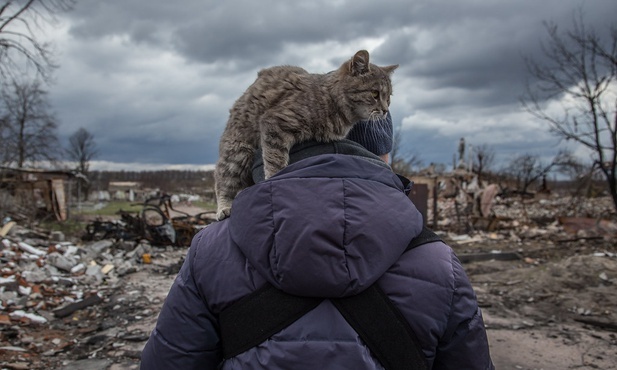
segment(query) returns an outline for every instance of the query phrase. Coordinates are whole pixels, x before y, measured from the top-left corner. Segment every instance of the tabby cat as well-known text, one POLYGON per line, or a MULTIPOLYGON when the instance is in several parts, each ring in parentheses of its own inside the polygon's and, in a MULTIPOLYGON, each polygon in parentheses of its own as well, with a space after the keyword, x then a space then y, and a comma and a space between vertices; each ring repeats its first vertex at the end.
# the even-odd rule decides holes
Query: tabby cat
POLYGON ((278 66, 260 70, 256 80, 234 104, 219 144, 219 157, 214 174, 217 205, 217 219, 222 220, 230 215, 232 202, 238 192, 252 184, 251 167, 256 149, 261 148, 266 180, 288 165, 290 147, 297 143, 310 140, 329 142, 345 138, 356 121, 384 118, 389 108, 392 86, 390 76, 399 65, 380 67, 369 63, 369 53, 362 49, 337 69, 325 74, 311 74, 297 66, 278 66))

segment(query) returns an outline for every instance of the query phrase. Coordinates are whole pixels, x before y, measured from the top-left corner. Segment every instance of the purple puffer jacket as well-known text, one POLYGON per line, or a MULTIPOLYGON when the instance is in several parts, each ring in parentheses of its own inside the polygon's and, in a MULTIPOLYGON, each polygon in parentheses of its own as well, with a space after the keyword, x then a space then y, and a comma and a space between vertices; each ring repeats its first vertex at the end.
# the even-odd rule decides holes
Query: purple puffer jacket
POLYGON ((404 253, 409 241, 421 231, 422 221, 420 214, 404 193, 402 183, 390 170, 357 156, 326 154, 305 159, 290 165, 271 179, 243 190, 235 199, 231 218, 209 225, 195 237, 184 264, 171 289, 149 340, 142 354, 141 369, 292 369, 296 370, 335 369, 384 369, 354 331, 328 300, 260 345, 222 363, 217 317, 221 310, 269 282, 283 291, 301 296, 338 297, 356 294, 376 282, 401 311, 418 337, 430 369, 493 369, 489 354, 486 333, 474 293, 460 263, 450 248, 441 242, 429 243, 404 253))

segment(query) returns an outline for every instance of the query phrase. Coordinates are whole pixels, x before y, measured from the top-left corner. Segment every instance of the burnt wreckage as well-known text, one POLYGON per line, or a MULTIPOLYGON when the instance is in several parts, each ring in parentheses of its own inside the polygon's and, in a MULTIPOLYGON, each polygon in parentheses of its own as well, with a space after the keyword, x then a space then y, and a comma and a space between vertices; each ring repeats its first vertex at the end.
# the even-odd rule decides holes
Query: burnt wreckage
POLYGON ((117 212, 120 216, 120 220, 112 221, 106 221, 99 219, 90 222, 86 227, 86 231, 82 237, 83 241, 94 241, 106 239, 137 241, 144 239, 153 244, 160 245, 189 246, 194 235, 204 227, 215 221, 215 211, 208 211, 193 215, 173 208, 170 195, 165 194, 161 196, 150 198, 143 203, 143 208, 137 212, 130 212, 122 210, 117 212), (172 211, 180 215, 172 217, 172 211))

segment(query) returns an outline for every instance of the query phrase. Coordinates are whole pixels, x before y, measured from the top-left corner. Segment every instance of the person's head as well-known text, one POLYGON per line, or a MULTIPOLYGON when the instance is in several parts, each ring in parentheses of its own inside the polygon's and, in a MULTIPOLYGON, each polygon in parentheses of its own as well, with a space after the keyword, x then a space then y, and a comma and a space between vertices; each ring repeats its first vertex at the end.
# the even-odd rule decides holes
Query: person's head
MULTIPOLYGON (((388 112, 385 118, 379 120, 363 121, 356 123, 346 138, 346 140, 325 143, 312 140, 294 145, 290 151, 289 164, 314 156, 322 154, 343 154, 359 156, 368 156, 367 150, 381 159, 372 157, 368 159, 388 168, 388 155, 391 151, 393 146, 393 128, 390 113, 388 112)), ((257 183, 265 180, 262 154, 262 150, 256 150, 254 161, 252 168, 252 177, 254 182, 257 183)))
POLYGON ((381 158, 387 163, 389 159, 389 154, 392 150, 393 144, 393 129, 392 120, 389 110, 384 119, 361 121, 355 124, 354 126, 347 136, 348 139, 358 143, 371 152, 381 158))

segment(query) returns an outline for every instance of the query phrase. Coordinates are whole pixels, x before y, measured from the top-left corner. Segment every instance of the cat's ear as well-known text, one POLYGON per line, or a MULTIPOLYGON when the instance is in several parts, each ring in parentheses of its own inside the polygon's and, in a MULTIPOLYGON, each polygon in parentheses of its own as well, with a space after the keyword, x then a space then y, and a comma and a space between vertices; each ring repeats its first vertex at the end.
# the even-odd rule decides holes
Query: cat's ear
POLYGON ((397 63, 396 65, 392 65, 384 67, 380 67, 389 75, 400 66, 397 63))
POLYGON ((350 62, 349 67, 349 71, 353 76, 357 76, 365 74, 370 71, 369 58, 369 53, 365 50, 359 50, 353 57, 350 62))

